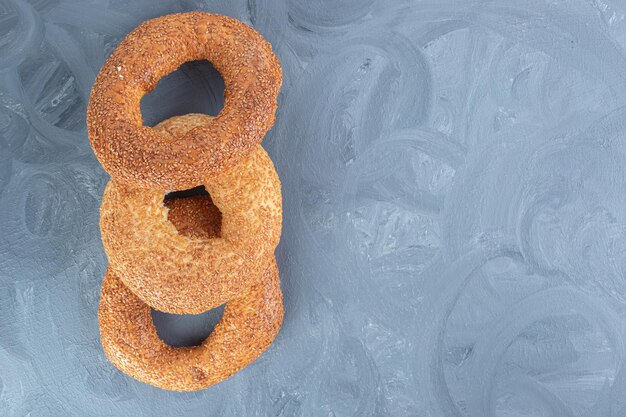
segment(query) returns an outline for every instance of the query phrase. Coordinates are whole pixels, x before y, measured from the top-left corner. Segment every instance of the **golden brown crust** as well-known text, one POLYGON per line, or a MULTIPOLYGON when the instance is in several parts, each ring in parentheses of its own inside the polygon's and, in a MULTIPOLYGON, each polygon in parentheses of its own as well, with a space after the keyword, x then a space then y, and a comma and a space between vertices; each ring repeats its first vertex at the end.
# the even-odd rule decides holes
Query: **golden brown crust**
POLYGON ((271 45, 256 31, 243 23, 229 17, 199 12, 166 15, 146 22, 127 35, 102 68, 96 79, 91 95, 87 113, 87 123, 90 140, 98 159, 113 179, 121 182, 164 189, 184 189, 196 186, 239 162, 255 149, 274 122, 278 93, 282 80, 280 64, 272 51, 271 45), (173 71, 186 61, 208 59, 225 79, 225 106, 217 117, 175 139, 144 125, 140 110, 140 99, 153 89, 163 76, 173 71))
MULTIPOLYGON (((282 216, 280 182, 270 159, 260 145, 248 157, 231 169, 226 170, 204 184, 222 215, 220 236, 208 239, 199 236, 189 237, 179 233, 168 214, 168 209, 163 203, 164 191, 141 189, 111 180, 107 186, 102 200, 100 225, 103 243, 111 268, 130 290, 146 303, 158 310, 181 314, 197 314, 219 306, 243 291, 264 271, 280 239, 282 216)), ((166 120, 154 128, 168 135, 183 134, 194 126, 205 122, 211 116, 191 114, 166 120)))
MULTIPOLYGON (((227 378, 256 359, 273 341, 281 326, 283 317, 282 297, 275 260, 272 258, 264 273, 245 291, 227 304, 221 320, 210 335, 200 346, 175 348, 166 344, 159 338, 151 318, 150 307, 144 303, 127 288, 111 269, 107 270, 103 284, 98 315, 102 345, 109 360, 119 369, 138 380, 164 389, 180 391, 191 391, 205 388, 227 378)), ((167 203, 170 207, 170 220, 178 230, 186 230, 187 236, 207 237, 219 235, 218 209, 211 205, 209 196, 171 200, 167 203)))

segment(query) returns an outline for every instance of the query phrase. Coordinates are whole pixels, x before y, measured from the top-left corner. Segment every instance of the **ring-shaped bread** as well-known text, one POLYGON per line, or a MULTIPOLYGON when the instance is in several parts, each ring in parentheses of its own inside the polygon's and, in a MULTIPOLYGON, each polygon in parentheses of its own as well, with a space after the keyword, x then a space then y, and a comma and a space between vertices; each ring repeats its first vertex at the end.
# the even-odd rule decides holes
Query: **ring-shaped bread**
POLYGON ((117 181, 139 185, 167 189, 184 189, 194 187, 241 161, 257 146, 274 123, 278 94, 282 80, 280 64, 273 52, 270 44, 255 30, 243 23, 230 17, 202 12, 190 12, 167 15, 144 22, 125 37, 100 70, 91 92, 87 114, 87 124, 90 141, 96 155, 107 172, 117 181), (225 85, 225 104, 217 117, 173 140, 152 127, 144 126, 140 108, 141 98, 154 89, 161 78, 177 69, 182 63, 201 59, 210 61, 223 77, 225 85))
MULTIPOLYGON (((282 203, 279 179, 271 160, 261 146, 257 146, 251 154, 235 166, 206 181, 204 185, 221 214, 221 232, 219 237, 208 238, 182 235, 168 218, 168 209, 164 202, 165 190, 139 188, 111 180, 105 190, 102 201, 100 224, 103 244, 109 260, 109 266, 133 293, 150 306, 161 311, 180 314, 197 314, 221 305, 247 288, 267 267, 267 260, 271 258, 280 239, 282 220, 282 203)), ((211 116, 191 114, 168 119, 155 128, 174 138, 201 123, 211 116)))

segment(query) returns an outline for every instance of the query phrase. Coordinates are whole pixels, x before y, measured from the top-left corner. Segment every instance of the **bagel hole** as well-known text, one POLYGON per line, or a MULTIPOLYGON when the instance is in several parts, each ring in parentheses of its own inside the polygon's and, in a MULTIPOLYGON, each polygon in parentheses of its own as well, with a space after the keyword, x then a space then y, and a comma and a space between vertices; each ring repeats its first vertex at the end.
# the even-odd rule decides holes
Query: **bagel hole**
POLYGON ((221 237, 221 229, 222 215, 220 211, 213 203, 209 193, 206 190, 204 186, 199 186, 191 189, 172 192, 165 195, 163 203, 168 209, 168 219, 176 228, 180 234, 190 238, 201 239, 208 239, 221 237))
POLYGON ((222 77, 209 61, 203 60, 185 62, 176 70, 161 79, 154 90, 142 98, 140 106, 145 126, 153 126, 160 122, 173 116, 182 115, 190 113, 201 113, 216 116, 222 109, 224 105, 224 97, 225 85, 222 77))
POLYGON ((193 315, 182 315, 166 313, 151 309, 151 314, 158 336, 167 344, 174 347, 188 347, 199 346, 211 333, 223 315, 225 304, 204 313, 193 315))

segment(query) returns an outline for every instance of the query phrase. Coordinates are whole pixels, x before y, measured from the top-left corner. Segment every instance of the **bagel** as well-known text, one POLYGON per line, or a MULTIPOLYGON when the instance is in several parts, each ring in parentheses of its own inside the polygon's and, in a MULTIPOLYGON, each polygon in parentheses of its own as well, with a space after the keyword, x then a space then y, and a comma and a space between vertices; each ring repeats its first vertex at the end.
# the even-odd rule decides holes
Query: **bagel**
POLYGON ((274 123, 278 94, 282 80, 281 67, 268 42, 255 30, 243 23, 230 17, 202 12, 190 12, 167 15, 144 22, 125 37, 100 70, 91 92, 87 113, 88 135, 97 158, 114 180, 139 186, 174 190, 194 187, 242 161, 254 150, 274 123), (197 126, 181 137, 171 137, 143 124, 140 106, 141 98, 154 89, 161 78, 177 69, 182 63, 202 59, 210 61, 223 77, 225 85, 225 106, 215 119, 206 119, 205 124, 197 126))
MULTIPOLYGON (((204 184, 221 216, 221 228, 219 237, 207 238, 186 236, 180 233, 168 217, 168 207, 163 202, 165 191, 160 189, 144 189, 112 180, 107 185, 102 199, 100 224, 103 244, 112 270, 119 279, 144 302, 160 311, 181 314, 197 314, 219 306, 243 291, 266 269, 280 239, 282 222, 282 204, 279 180, 271 160, 261 146, 257 145, 251 154, 234 167, 218 174, 204 184)), ((191 114, 168 119, 154 128, 165 136, 177 137, 212 118, 206 115, 191 114)))

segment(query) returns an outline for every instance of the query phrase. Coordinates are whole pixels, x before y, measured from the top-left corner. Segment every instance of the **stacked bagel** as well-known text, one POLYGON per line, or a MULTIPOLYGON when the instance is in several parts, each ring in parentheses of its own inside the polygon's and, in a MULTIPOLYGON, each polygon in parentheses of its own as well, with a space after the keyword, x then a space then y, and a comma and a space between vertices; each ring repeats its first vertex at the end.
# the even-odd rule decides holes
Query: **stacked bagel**
POLYGON ((283 321, 283 304, 274 252, 281 236, 282 204, 279 177, 260 143, 274 122, 278 93, 282 79, 280 65, 268 42, 247 25, 228 17, 199 12, 168 15, 145 22, 125 38, 103 66, 92 89, 87 116, 89 138, 97 158, 112 177, 103 195, 100 223, 103 243, 109 262, 102 289, 99 312, 100 333, 105 354, 116 367, 136 379, 164 389, 184 391, 200 390, 223 380, 255 360, 272 343, 283 321), (218 116, 191 114, 170 118, 152 128, 143 125, 139 100, 154 89, 159 80, 186 61, 208 59, 225 79, 225 106, 218 116), (157 335, 149 308, 176 314, 198 314, 227 303, 222 318, 208 338, 200 346, 175 348, 164 343, 157 335), (211 195, 163 201, 166 193, 202 185, 211 195))

